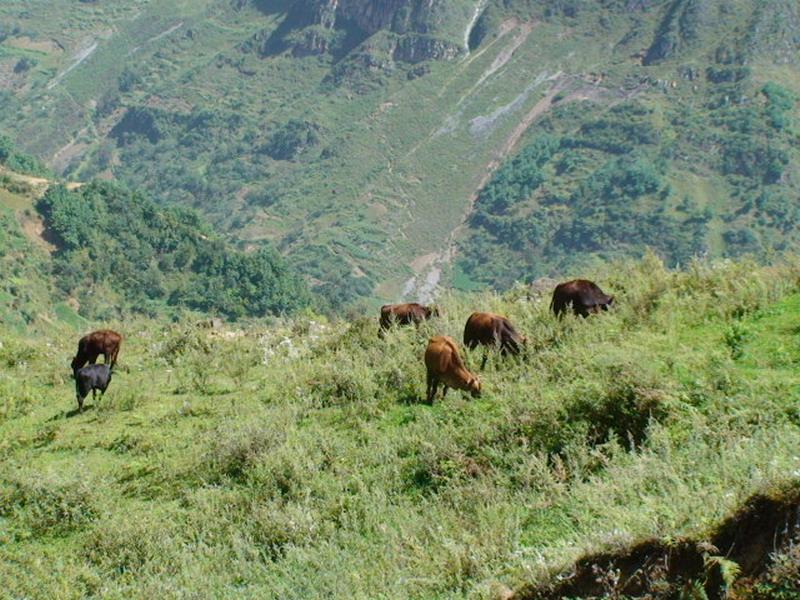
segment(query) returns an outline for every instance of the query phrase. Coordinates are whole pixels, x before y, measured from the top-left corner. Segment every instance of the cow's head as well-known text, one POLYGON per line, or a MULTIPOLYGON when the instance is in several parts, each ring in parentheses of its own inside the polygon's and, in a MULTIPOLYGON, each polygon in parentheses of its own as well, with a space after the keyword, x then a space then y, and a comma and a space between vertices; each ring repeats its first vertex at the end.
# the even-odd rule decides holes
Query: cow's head
POLYGON ((607 301, 602 305, 603 310, 607 311, 609 308, 613 306, 614 302, 614 296, 609 296, 607 301))
POLYGON ((470 394, 474 397, 480 397, 481 393, 481 383, 479 379, 473 376, 468 383, 468 387, 470 394))
POLYGON ((440 311, 438 305, 429 305, 425 309, 426 318, 437 317, 441 316, 440 311))

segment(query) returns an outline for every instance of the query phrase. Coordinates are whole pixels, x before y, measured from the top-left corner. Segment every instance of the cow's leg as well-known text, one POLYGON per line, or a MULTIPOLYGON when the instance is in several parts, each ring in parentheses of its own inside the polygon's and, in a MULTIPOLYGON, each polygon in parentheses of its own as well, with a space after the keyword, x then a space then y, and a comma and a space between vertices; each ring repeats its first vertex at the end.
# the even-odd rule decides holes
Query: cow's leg
POLYGON ((489 351, 487 346, 484 350, 483 357, 480 369, 481 371, 484 370, 486 364, 488 359, 488 355, 489 351))
POLYGON ((442 400, 443 399, 446 397, 447 392, 449 388, 447 384, 445 384, 443 388, 442 400))
POLYGON ((435 377, 429 376, 429 380, 427 394, 427 403, 432 405, 437 391, 438 385, 438 381, 435 377))
POLYGON ((434 387, 434 378, 429 370, 426 375, 426 400, 428 403, 432 403, 432 398, 433 394, 432 391, 434 387))
POLYGON ((91 364, 96 364, 99 353, 93 353, 88 355, 88 363, 91 364))

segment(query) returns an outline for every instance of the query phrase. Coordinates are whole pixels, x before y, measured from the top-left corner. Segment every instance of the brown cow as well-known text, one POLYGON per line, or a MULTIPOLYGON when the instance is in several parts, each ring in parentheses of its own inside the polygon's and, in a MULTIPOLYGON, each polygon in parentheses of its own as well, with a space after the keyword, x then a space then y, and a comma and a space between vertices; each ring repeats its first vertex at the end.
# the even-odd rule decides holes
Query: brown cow
POLYGON ((402 304, 389 304, 381 307, 380 326, 379 334, 381 335, 390 328, 393 322, 401 325, 418 324, 434 316, 439 316, 438 306, 427 306, 417 303, 404 303, 402 304))
POLYGON ((74 373, 88 362, 90 364, 95 364, 99 355, 103 354, 104 358, 104 362, 113 368, 116 363, 122 339, 120 334, 111 330, 97 330, 81 338, 79 342, 76 356, 72 360, 71 365, 74 373))
POLYGON ((449 387, 471 392, 472 396, 480 397, 481 385, 479 378, 467 370, 461 357, 455 340, 447 336, 435 336, 430 339, 424 357, 427 373, 427 403, 432 404, 440 382, 444 384, 442 399, 446 396, 449 387))
POLYGON ((614 303, 614 297, 606 294, 593 282, 581 279, 577 279, 557 285, 554 291, 550 307, 559 318, 571 304, 574 314, 586 317, 590 314, 598 313, 602 310, 607 310, 614 303))
POLYGON ((518 333, 507 318, 493 313, 481 312, 474 312, 466 322, 463 339, 465 346, 472 350, 481 345, 486 347, 481 365, 481 371, 485 366, 488 356, 488 347, 498 347, 502 356, 510 354, 515 356, 519 354, 522 346, 526 344, 528 338, 518 333))

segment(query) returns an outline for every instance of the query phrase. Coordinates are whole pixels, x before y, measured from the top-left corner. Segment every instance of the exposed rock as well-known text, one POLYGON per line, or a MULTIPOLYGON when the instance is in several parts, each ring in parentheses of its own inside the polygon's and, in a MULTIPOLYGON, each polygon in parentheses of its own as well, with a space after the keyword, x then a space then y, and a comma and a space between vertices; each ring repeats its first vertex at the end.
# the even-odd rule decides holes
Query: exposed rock
POLYGON ((457 56, 463 49, 440 39, 418 35, 406 35, 399 39, 393 55, 396 60, 412 63, 417 63, 426 60, 448 60, 457 56))
POLYGON ((670 6, 658 29, 655 39, 645 55, 644 64, 649 65, 678 55, 685 47, 690 46, 698 39, 700 30, 713 20, 713 11, 714 5, 712 0, 674 0, 670 6))
POLYGON ((255 39, 244 46, 245 51, 255 45, 263 56, 267 56, 289 50, 296 56, 313 55, 327 53, 343 55, 378 32, 397 33, 391 55, 394 59, 414 63, 431 59, 451 59, 465 49, 437 34, 438 30, 451 18, 452 6, 443 0, 305 0, 291 8, 284 23, 267 39, 255 39))
POLYGON ((749 56, 762 57, 770 59, 778 63, 797 62, 800 49, 800 8, 795 0, 775 0, 770 2, 761 3, 755 9, 744 43, 744 51, 749 56))

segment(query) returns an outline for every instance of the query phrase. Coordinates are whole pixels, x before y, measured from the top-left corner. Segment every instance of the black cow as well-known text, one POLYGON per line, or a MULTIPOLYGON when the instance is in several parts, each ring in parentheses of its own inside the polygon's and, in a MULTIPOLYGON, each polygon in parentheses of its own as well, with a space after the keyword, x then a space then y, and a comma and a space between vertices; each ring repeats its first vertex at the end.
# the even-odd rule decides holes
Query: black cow
POLYGON ((91 390, 95 400, 97 390, 101 390, 101 399, 109 384, 114 371, 107 364, 92 364, 79 369, 75 372, 76 388, 76 393, 79 411, 83 411, 83 401, 91 390))
POLYGON ((602 310, 607 310, 614 302, 614 297, 606 294, 593 282, 588 280, 578 279, 559 284, 555 289, 550 306, 556 316, 561 316, 571 306, 574 314, 586 317, 590 314, 598 313, 602 310))

